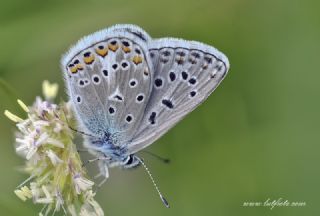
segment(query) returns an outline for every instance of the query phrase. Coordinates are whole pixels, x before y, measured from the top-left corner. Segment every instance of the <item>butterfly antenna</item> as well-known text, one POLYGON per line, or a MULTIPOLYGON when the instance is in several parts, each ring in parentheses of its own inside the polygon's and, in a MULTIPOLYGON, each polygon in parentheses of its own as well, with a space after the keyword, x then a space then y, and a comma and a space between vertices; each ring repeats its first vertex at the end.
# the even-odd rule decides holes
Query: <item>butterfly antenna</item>
POLYGON ((82 131, 80 131, 71 127, 72 126, 68 125, 69 129, 73 130, 73 131, 81 134, 84 135, 92 137, 96 137, 90 134, 88 134, 82 131))
POLYGON ((158 155, 148 151, 144 150, 142 151, 140 151, 146 153, 156 158, 164 163, 168 164, 169 162, 170 164, 170 159, 162 157, 158 155))
POLYGON ((170 208, 170 206, 168 202, 162 194, 159 189, 151 173, 145 163, 138 157, 137 158, 144 168, 149 176, 154 186, 160 197, 160 198, 165 206, 165 207, 170 208))

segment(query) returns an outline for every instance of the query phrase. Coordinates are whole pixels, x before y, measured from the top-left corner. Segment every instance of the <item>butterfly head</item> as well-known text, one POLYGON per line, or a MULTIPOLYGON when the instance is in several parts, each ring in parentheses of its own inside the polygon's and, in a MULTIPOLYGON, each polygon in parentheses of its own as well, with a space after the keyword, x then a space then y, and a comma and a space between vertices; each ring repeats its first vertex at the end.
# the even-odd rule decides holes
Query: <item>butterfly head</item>
POLYGON ((99 155, 100 158, 105 158, 105 163, 107 163, 108 167, 120 166, 126 169, 133 168, 139 166, 140 162, 139 158, 135 155, 133 154, 129 154, 126 148, 124 147, 120 147, 119 145, 115 145, 116 140, 111 137, 108 133, 104 133, 106 134, 101 138, 93 137, 87 137, 86 143, 86 147, 99 155))
POLYGON ((123 167, 127 169, 134 168, 138 167, 140 164, 141 166, 140 161, 136 155, 131 154, 131 155, 128 156, 124 159, 126 160, 122 162, 124 162, 123 167))

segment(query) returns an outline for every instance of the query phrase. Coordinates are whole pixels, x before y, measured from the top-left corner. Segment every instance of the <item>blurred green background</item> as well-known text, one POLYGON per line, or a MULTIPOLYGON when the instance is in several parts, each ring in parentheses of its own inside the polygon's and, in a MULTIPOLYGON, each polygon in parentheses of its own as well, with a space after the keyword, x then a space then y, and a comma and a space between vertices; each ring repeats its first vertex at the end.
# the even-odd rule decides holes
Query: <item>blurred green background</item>
MULTIPOLYGON (((15 101, 18 97, 28 104, 32 103, 36 95, 41 95, 41 84, 44 79, 60 83, 60 97, 66 100, 59 63, 61 55, 82 36, 117 23, 132 23, 141 26, 153 37, 171 36, 201 41, 215 46, 229 57, 231 68, 225 80, 209 99, 162 138, 148 149, 153 152, 171 158, 172 164, 165 165, 150 157, 145 156, 148 165, 172 208, 165 209, 143 169, 131 171, 112 170, 110 179, 98 193, 97 198, 107 215, 254 215, 320 215, 320 175, 319 171, 320 153, 320 87, 319 59, 320 41, 320 1, 274 0, 267 1, 249 0, 219 1, 215 0, 179 1, 163 0, 159 1, 127 0, 111 1, 91 0, 81 1, 1 0, 0 7, 0 100, 0 111, 7 109, 22 116, 22 112, 15 101), (242 207, 246 201, 263 202, 269 198, 306 202, 306 207, 276 207, 272 210, 265 207, 242 207)), ((0 189, 0 215, 36 215, 40 208, 28 203, 24 203, 13 194, 14 188, 27 177, 16 170, 24 162, 15 153, 13 143, 14 124, 0 114, 0 121, 0 189)))

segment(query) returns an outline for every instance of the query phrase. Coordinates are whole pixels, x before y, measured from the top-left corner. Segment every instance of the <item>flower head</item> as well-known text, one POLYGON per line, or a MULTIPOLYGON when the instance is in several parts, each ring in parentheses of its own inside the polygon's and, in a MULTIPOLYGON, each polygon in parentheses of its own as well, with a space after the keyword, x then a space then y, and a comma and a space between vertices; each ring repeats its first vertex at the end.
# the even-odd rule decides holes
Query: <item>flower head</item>
POLYGON ((15 115, 8 111, 5 111, 5 115, 11 120, 16 123, 18 130, 16 134, 16 152, 26 159, 23 171, 31 176, 13 192, 23 201, 32 199, 35 204, 42 204, 46 205, 39 215, 47 215, 51 212, 57 212, 63 210, 65 214, 78 215, 95 215, 100 216, 104 215, 102 210, 98 203, 93 199, 95 194, 91 191, 94 183, 89 179, 83 166, 73 140, 74 135, 69 126, 69 122, 75 122, 71 104, 63 102, 58 105, 51 102, 57 94, 58 85, 44 81, 43 88, 46 100, 37 97, 35 103, 29 107, 20 100, 17 102, 27 114, 27 118, 23 119, 15 115))

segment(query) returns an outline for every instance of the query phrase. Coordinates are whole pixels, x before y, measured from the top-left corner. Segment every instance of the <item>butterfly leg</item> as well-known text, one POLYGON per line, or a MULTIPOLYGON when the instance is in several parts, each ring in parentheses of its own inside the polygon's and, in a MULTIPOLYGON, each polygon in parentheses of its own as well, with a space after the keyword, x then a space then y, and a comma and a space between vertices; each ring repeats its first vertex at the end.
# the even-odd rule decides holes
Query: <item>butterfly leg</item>
POLYGON ((83 163, 82 167, 84 167, 93 162, 99 161, 102 160, 109 160, 109 158, 105 157, 98 157, 96 158, 90 159, 83 163))
POLYGON ((97 190, 106 182, 109 177, 109 173, 107 164, 105 164, 101 167, 100 168, 100 173, 94 177, 96 179, 102 177, 103 177, 102 181, 101 182, 97 184, 97 190))
POLYGON ((99 189, 107 180, 107 178, 104 178, 97 186, 99 189))

